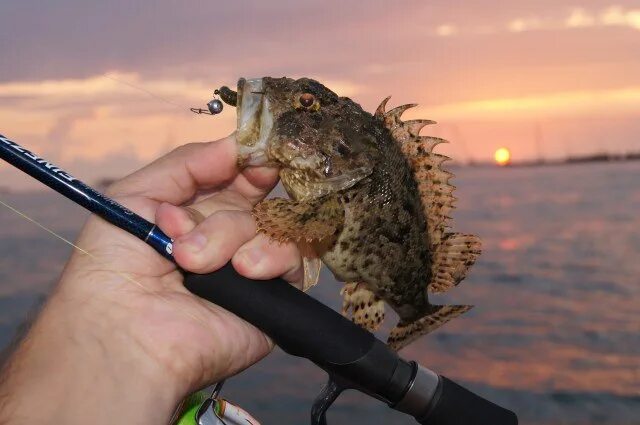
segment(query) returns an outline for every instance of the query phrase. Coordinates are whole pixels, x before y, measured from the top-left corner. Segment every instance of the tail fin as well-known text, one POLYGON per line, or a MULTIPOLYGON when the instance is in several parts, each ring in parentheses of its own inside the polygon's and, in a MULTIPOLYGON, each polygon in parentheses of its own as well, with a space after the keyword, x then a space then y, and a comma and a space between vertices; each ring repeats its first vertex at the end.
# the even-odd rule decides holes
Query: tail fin
POLYGON ((458 233, 449 233, 444 235, 440 245, 438 245, 432 257, 432 279, 428 286, 429 293, 438 293, 445 292, 453 287, 458 285, 466 276, 470 267, 474 264, 481 251, 481 241, 477 236, 473 235, 458 233))
POLYGON ((443 306, 434 306, 433 312, 415 321, 403 324, 402 321, 394 328, 390 332, 387 343, 393 350, 398 351, 421 336, 431 332, 438 328, 450 320, 470 310, 474 306, 466 305, 447 305, 443 306))

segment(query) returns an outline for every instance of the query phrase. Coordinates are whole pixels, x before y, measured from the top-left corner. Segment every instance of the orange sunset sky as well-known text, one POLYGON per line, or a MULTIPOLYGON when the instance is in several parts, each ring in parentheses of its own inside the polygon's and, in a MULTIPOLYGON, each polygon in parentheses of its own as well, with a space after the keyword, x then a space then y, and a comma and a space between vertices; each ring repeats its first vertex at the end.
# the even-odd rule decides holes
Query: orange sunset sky
MULTIPOLYGON (((371 112, 386 95, 393 95, 391 104, 419 102, 406 116, 434 119, 440 123, 422 131, 453 141, 442 150, 462 163, 469 160, 491 161, 496 148, 508 146, 515 161, 541 156, 550 158, 604 151, 614 153, 640 150, 640 4, 636 1, 557 0, 417 1, 199 1, 179 2, 163 0, 153 2, 62 0, 48 2, 22 0, 0 2, 0 132, 91 183, 101 177, 116 177, 185 142, 209 140, 228 134, 234 127, 235 113, 229 106, 219 117, 197 116, 187 111, 190 106, 204 107, 215 87, 235 84, 239 76, 306 76, 318 79, 341 95, 350 96, 371 112)), ((4 164, 0 164, 0 186, 37 187, 35 183, 4 164)))

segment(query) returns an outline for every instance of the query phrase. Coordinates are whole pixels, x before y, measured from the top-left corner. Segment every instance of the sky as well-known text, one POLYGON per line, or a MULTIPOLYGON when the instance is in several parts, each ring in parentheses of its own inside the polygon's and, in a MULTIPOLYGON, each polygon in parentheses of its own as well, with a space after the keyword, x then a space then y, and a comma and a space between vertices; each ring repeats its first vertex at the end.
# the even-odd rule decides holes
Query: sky
MULTIPOLYGON (((498 147, 509 147, 513 161, 603 152, 616 153, 640 151, 640 2, 614 0, 490 0, 306 1, 281 0, 191 1, 112 1, 60 0, 54 1, 0 0, 0 132, 90 183, 102 177, 118 177, 183 143, 210 140, 229 134, 235 127, 235 111, 230 107, 216 117, 191 114, 188 107, 203 107, 220 85, 234 85, 239 77, 282 76, 316 78, 340 95, 349 96, 371 112, 385 96, 392 95, 391 104, 418 103, 405 117, 433 119, 439 123, 422 131, 451 140, 441 151, 461 162, 490 160, 498 147)), ((34 183, 5 164, 0 164, 0 186, 33 187, 34 183)))

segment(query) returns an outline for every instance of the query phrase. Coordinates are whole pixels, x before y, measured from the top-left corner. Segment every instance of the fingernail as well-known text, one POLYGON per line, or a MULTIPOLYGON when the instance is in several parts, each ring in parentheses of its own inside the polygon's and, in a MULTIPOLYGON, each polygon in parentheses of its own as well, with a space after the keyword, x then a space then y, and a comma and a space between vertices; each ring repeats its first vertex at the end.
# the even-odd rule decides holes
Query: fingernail
POLYGON ((193 232, 186 235, 178 239, 177 242, 178 244, 183 246, 190 251, 194 253, 199 252, 203 250, 207 243, 207 238, 202 234, 197 232, 193 232))
POLYGON ((264 254, 262 250, 258 248, 250 248, 238 252, 242 262, 243 262, 248 266, 254 267, 258 266, 263 259, 264 258, 264 254))

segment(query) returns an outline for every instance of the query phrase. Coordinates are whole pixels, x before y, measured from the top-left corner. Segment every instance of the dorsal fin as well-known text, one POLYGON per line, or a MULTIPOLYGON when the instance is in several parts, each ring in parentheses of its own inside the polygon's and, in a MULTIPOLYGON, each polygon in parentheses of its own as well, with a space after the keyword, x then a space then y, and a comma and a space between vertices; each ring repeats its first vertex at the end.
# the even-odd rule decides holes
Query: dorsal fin
POLYGON ((383 118, 386 127, 391 130, 399 126, 402 126, 403 122, 401 119, 402 114, 408 109, 417 106, 417 104, 406 104, 397 107, 389 111, 384 113, 383 118))
POLYGON ((406 110, 417 105, 413 104, 401 105, 385 113, 384 109, 389 98, 386 98, 379 106, 375 116, 381 120, 399 146, 412 167, 419 189, 428 229, 427 239, 432 252, 434 252, 444 234, 449 214, 452 209, 455 199, 452 194, 455 187, 449 184, 452 174, 442 169, 441 164, 450 159, 446 156, 433 153, 433 148, 440 143, 446 143, 446 140, 435 137, 418 135, 420 131, 425 125, 435 124, 435 121, 427 120, 414 120, 402 121, 401 116, 406 110))
POLYGON ((391 96, 388 96, 382 101, 376 110, 375 114, 373 115, 377 118, 382 119, 383 115, 384 115, 387 102, 390 100, 391 96))
POLYGON ((418 135, 424 126, 436 123, 430 120, 415 120, 401 121, 401 114, 416 104, 401 105, 385 113, 385 106, 390 98, 386 98, 379 106, 375 116, 381 120, 399 146, 412 167, 427 221, 427 242, 431 252, 434 277, 429 289, 436 292, 442 292, 458 284, 464 277, 468 268, 479 254, 480 242, 478 238, 472 235, 463 235, 447 232, 450 212, 454 209, 456 198, 452 195, 455 188, 449 181, 454 175, 443 168, 443 163, 451 159, 446 156, 432 152, 434 147, 447 141, 441 138, 418 135), (474 253, 463 256, 457 255, 458 244, 470 242, 474 253), (456 271, 445 276, 451 270, 456 271))

